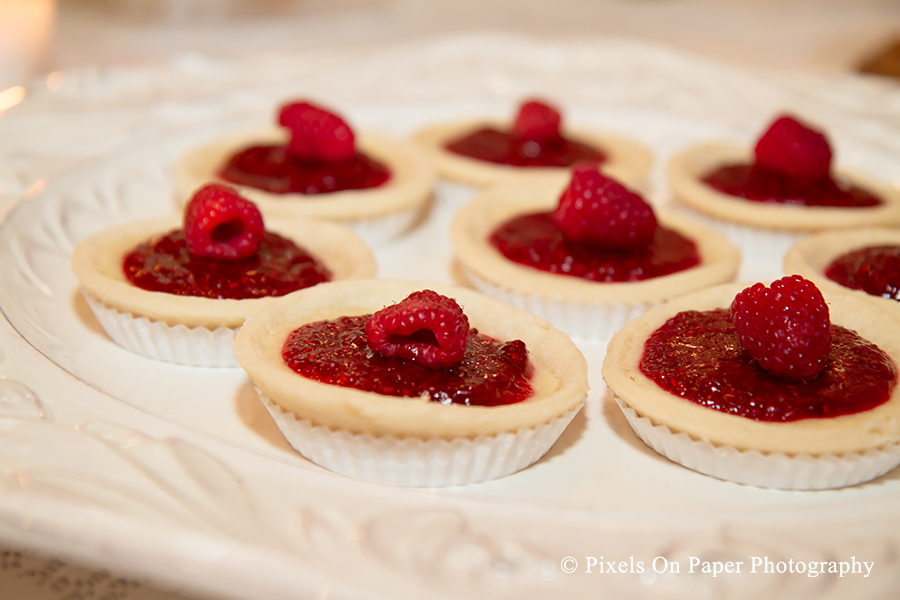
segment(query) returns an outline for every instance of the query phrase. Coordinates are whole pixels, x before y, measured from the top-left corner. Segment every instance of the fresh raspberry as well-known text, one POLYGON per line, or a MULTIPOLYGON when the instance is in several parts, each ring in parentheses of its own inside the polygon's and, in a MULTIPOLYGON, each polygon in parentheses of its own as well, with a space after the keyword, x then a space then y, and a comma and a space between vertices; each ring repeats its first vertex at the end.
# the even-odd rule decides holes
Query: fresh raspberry
POLYGON ((553 215, 554 224, 560 229, 567 240, 593 243, 611 248, 633 248, 647 245, 653 240, 657 227, 657 221, 651 206, 637 194, 632 192, 618 182, 600 173, 596 165, 580 163, 573 166, 571 182, 560 198, 559 204, 553 215))
POLYGON ((551 141, 559 138, 561 117, 559 112, 551 106, 536 100, 526 101, 521 105, 513 126, 513 136, 518 139, 527 141, 544 142, 551 141))
POLYGON ((184 230, 186 242, 189 250, 193 255, 230 260, 240 259, 251 256, 257 251, 264 235, 264 225, 261 213, 253 203, 243 198, 231 187, 218 184, 209 184, 198 190, 186 207, 184 217, 184 230))
POLYGON ((790 116, 783 115, 773 122, 758 141, 755 148, 756 164, 763 167, 793 176, 814 179, 825 178, 829 173, 832 154, 828 141, 821 132, 807 127, 790 116))
POLYGON ((280 109, 279 124, 291 130, 291 138, 287 145, 287 151, 291 155, 304 160, 321 160, 327 162, 340 162, 353 157, 356 153, 353 131, 342 118, 317 106, 304 102, 286 104, 280 109))
POLYGON ((456 301, 430 290, 425 290, 412 293, 399 303, 385 308, 373 314, 366 324, 367 341, 369 349, 389 357, 397 356, 413 360, 429 368, 436 369, 450 367, 460 362, 466 349, 469 329, 468 319, 456 301))
POLYGON ((739 336, 741 344, 760 365, 771 374, 790 380, 813 379, 825 368, 831 345, 831 329, 828 307, 819 289, 811 282, 798 275, 794 275, 777 280, 768 288, 759 282, 737 294, 731 306, 732 319, 739 336))

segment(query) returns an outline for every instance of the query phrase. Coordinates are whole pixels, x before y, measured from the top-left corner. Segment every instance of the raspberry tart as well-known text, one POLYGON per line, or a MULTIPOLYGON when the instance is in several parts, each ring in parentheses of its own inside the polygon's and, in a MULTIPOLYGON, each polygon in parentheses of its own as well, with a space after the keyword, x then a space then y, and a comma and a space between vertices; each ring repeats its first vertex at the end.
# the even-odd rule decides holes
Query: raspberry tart
POLYGON ((718 143, 710 143, 694 146, 673 157, 668 164, 667 175, 675 198, 708 218, 740 246, 745 256, 760 257, 747 265, 762 265, 758 271, 744 271, 741 276, 769 278, 777 277, 786 251, 804 234, 829 229, 900 224, 900 194, 856 174, 832 168, 832 148, 823 134, 788 115, 782 115, 774 121, 757 141, 754 148, 718 143))
POLYGON ((279 109, 279 127, 247 132, 216 140, 193 150, 179 159, 175 168, 176 183, 181 193, 188 193, 206 182, 215 180, 235 186, 246 197, 256 203, 265 216, 313 217, 339 221, 351 227, 367 240, 379 241, 391 238, 405 231, 415 220, 430 198, 434 177, 433 168, 413 144, 367 132, 354 132, 340 116, 307 102, 291 102, 279 109))
POLYGON ((283 218, 263 220, 255 206, 228 187, 213 183, 198 190, 187 205, 183 219, 159 218, 131 223, 98 232, 74 247, 71 264, 86 299, 109 338, 126 349, 156 360, 194 366, 237 366, 232 347, 234 335, 247 316, 266 306, 277 297, 326 281, 370 277, 375 273, 375 261, 364 243, 349 230, 329 222, 283 218))
POLYGON ((624 323, 663 301, 688 292, 732 280, 740 264, 739 252, 723 235, 669 210, 656 212, 641 197, 598 171, 596 165, 580 164, 573 169, 569 183, 561 192, 557 185, 505 185, 484 191, 458 212, 452 227, 452 240, 458 261, 466 278, 480 291, 545 318, 573 337, 607 339, 624 323))
POLYGON ((822 489, 855 485, 879 476, 900 465, 900 392, 897 379, 900 356, 900 324, 869 303, 847 294, 824 297, 813 283, 796 275, 780 279, 769 287, 759 283, 745 289, 731 284, 685 296, 651 311, 627 325, 610 341, 602 375, 637 435, 659 453, 684 466, 718 478, 765 487, 792 489, 822 489))
POLYGON ((849 293, 876 304, 900 319, 900 230, 884 228, 867 228, 848 231, 831 231, 808 236, 792 247, 785 257, 784 266, 786 273, 796 273, 815 282, 821 289, 833 294, 849 293))
POLYGON ((601 164, 604 172, 631 185, 638 185, 642 183, 652 163, 652 154, 642 144, 626 138, 582 129, 563 128, 560 110, 539 100, 529 100, 521 104, 512 123, 486 119, 437 125, 420 130, 414 138, 431 155, 440 174, 448 179, 471 185, 481 186, 518 180, 564 179, 570 166, 581 160, 601 164))
POLYGON ((582 405, 587 392, 587 366, 574 343, 547 322, 460 287, 387 280, 341 282, 310 288, 284 299, 247 320, 234 342, 237 356, 286 439, 305 457, 330 470, 359 479, 404 486, 440 486, 473 483, 511 474, 538 460, 553 444, 582 405))

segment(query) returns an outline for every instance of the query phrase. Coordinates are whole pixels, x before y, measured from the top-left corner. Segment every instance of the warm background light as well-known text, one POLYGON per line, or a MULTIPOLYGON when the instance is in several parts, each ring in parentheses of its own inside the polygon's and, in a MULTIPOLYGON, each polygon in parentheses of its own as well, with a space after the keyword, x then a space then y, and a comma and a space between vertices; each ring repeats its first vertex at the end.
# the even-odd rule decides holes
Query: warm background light
POLYGON ((25 88, 22 86, 15 86, 10 88, 0 91, 0 116, 6 110, 18 104, 25 98, 26 92, 25 88))
POLYGON ((0 0, 0 89, 5 89, 10 85, 26 83, 27 79, 45 68, 54 28, 56 9, 55 0, 0 0))

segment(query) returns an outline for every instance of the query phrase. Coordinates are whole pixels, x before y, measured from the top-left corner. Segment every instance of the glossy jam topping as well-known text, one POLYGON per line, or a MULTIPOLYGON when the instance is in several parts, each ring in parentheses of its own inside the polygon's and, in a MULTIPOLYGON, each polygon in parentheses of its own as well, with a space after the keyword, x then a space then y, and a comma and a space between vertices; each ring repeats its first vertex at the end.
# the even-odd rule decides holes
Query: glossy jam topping
POLYGON ((811 381, 792 382, 770 375, 754 361, 740 343, 728 308, 704 312, 690 311, 679 313, 651 335, 647 341, 639 365, 640 371, 666 391, 712 409, 760 421, 785 422, 811 418, 826 418, 863 412, 887 402, 897 382, 897 367, 884 352, 852 331, 832 324, 832 347, 825 370, 811 381))
POLYGON ((140 244, 124 257, 123 268, 127 279, 139 288, 179 295, 224 299, 243 299, 282 295, 330 280, 332 275, 323 264, 289 240, 267 231, 257 252, 248 258, 229 260, 201 257, 191 254, 188 250, 183 231, 179 229, 140 244))
POLYGON ((348 190, 366 189, 381 186, 391 178, 388 167, 361 153, 341 162, 330 162, 314 160, 302 160, 289 156, 284 146, 261 145, 247 148, 234 154, 221 169, 218 176, 230 183, 252 187, 276 194, 300 194, 313 195, 348 190))
POLYGON ((755 165, 733 164, 720 167, 703 177, 704 182, 720 192, 753 201, 817 207, 843 207, 854 208, 876 206, 882 204, 882 200, 868 191, 852 185, 839 183, 830 177, 814 179, 794 177, 755 165))
POLYGON ((864 291, 871 295, 900 301, 900 245, 883 245, 865 248, 848 253, 837 258, 825 269, 825 276, 845 287, 864 291))
POLYGON ((700 263, 700 256, 693 241, 670 229, 658 226, 654 239, 648 246, 629 249, 609 249, 591 243, 566 240, 562 233, 553 222, 552 213, 533 213, 516 217, 496 228, 489 238, 490 243, 509 260, 544 271, 573 276, 600 282, 615 282, 638 281, 670 274, 690 268, 700 263))
POLYGON ((404 358, 389 358, 368 349, 365 326, 371 314, 305 324, 291 333, 283 346, 282 356, 288 366, 303 376, 326 383, 385 395, 415 397, 428 394, 431 400, 447 404, 491 406, 518 403, 531 396, 531 368, 524 342, 519 340, 503 343, 493 340, 471 328, 463 360, 452 368, 433 369, 404 358))
POLYGON ((600 150, 579 142, 560 137, 548 142, 525 141, 517 139, 510 133, 491 128, 483 128, 446 144, 446 149, 457 154, 487 162, 522 167, 568 167, 579 161, 602 163, 607 159, 606 154, 600 150))

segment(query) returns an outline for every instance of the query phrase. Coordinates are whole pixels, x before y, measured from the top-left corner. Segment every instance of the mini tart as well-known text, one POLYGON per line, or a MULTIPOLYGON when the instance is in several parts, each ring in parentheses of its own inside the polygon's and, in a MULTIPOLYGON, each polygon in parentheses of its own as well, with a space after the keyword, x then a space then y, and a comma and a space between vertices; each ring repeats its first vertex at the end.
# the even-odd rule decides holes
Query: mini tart
POLYGON ((517 311, 468 289, 436 284, 383 280, 341 282, 313 287, 284 298, 246 321, 235 341, 235 350, 241 367, 247 372, 288 441, 305 456, 331 470, 358 478, 399 485, 450 485, 485 480, 514 472, 537 460, 548 450, 580 407, 587 393, 587 365, 581 353, 566 336, 539 318, 517 311), (498 340, 522 339, 527 346, 534 371, 532 397, 517 404, 489 407, 440 404, 426 399, 390 396, 327 384, 303 377, 289 368, 281 356, 286 337, 303 324, 345 316, 371 314, 423 288, 455 298, 465 310, 472 328, 498 340))
MULTIPOLYGON (((152 237, 182 227, 181 217, 167 217, 129 223, 98 232, 80 243, 73 250, 71 266, 85 296, 104 328, 113 340, 136 353, 169 362, 202 366, 237 366, 231 349, 220 350, 221 338, 230 343, 236 331, 247 317, 273 302, 276 298, 220 299, 178 295, 141 289, 128 282, 122 267, 123 257, 138 244, 152 237), (193 356, 187 350, 174 350, 165 346, 170 343, 189 345, 197 354, 193 356), (198 339, 182 342, 172 341, 176 334, 198 339), (217 357, 203 358, 204 344, 217 357), (143 327, 139 332, 132 327, 143 327)), ((365 244, 349 230, 329 222, 283 218, 266 220, 266 230, 278 233, 305 248, 325 264, 335 280, 372 277, 376 270, 375 261, 365 244)))
POLYGON ((667 165, 667 177, 675 199, 706 217, 740 246, 744 256, 753 256, 758 259, 744 266, 761 265, 758 270, 743 270, 741 278, 778 278, 781 274, 779 269, 787 251, 803 234, 826 229, 881 225, 900 223, 900 193, 855 174, 833 171, 832 176, 866 189, 879 196, 884 202, 878 206, 856 208, 795 206, 753 201, 725 194, 705 184, 701 178, 721 165, 737 163, 749 164, 754 161, 753 148, 729 144, 710 143, 693 146, 674 156, 667 165))
MULTIPOLYGON (((730 284, 681 297, 647 313, 624 327, 610 342, 602 370, 604 379, 637 434, 660 454, 689 468, 724 479, 766 487, 794 489, 819 489, 852 485, 877 477, 900 464, 900 386, 896 386, 889 401, 868 411, 833 418, 800 420, 789 422, 761 422, 711 409, 667 392, 645 376, 638 366, 648 337, 678 312, 692 310, 702 311, 730 307, 733 297, 746 286, 730 284)), ((875 307, 845 294, 826 295, 833 323, 855 331, 890 356, 896 364, 900 364, 900 325, 875 307)))
POLYGON ((689 292, 732 280, 740 265, 740 253, 725 237, 708 227, 668 210, 656 210, 660 224, 676 230, 695 241, 701 257, 701 264, 687 270, 643 281, 614 283, 593 282, 582 278, 551 273, 511 262, 490 244, 489 237, 496 227, 519 214, 555 210, 563 186, 504 185, 483 191, 457 213, 453 223, 451 237, 458 261, 467 279, 480 291, 547 319, 571 336, 607 339, 626 322, 666 300, 689 292))
MULTIPOLYGON (((413 138, 431 157, 440 175, 448 179, 475 186, 482 186, 519 180, 534 181, 548 179, 562 181, 570 176, 570 169, 558 167, 520 167, 486 162, 451 152, 444 147, 448 142, 484 127, 494 127, 500 129, 509 129, 510 123, 487 120, 471 120, 463 122, 435 125, 419 130, 413 138)), ((641 187, 653 161, 652 153, 645 146, 629 138, 579 129, 569 129, 564 127, 562 135, 568 139, 593 146, 606 153, 607 159, 600 166, 602 172, 630 186, 641 187)))
POLYGON ((677 200, 703 213, 719 219, 762 228, 804 232, 871 225, 900 223, 900 196, 894 191, 856 174, 841 172, 832 175, 836 178, 866 189, 879 196, 884 202, 878 206, 853 208, 833 207, 807 207, 752 201, 722 193, 704 183, 701 178, 719 166, 732 163, 751 164, 754 160, 752 149, 728 144, 704 144, 692 147, 673 157, 668 164, 667 174, 671 188, 677 200))
POLYGON ((834 260, 848 253, 865 248, 883 245, 900 245, 900 229, 876 228, 868 228, 849 231, 832 231, 815 234, 803 239, 792 247, 785 257, 784 268, 786 274, 799 274, 812 281, 824 292, 835 294, 849 293, 863 300, 870 301, 900 319, 900 301, 871 295, 862 290, 847 288, 825 276, 825 271, 834 260))
POLYGON ((263 144, 282 144, 287 142, 289 132, 285 129, 271 128, 223 138, 197 148, 182 156, 175 165, 175 179, 179 197, 189 198, 191 193, 200 186, 212 181, 219 181, 236 188, 242 196, 254 202, 264 216, 318 218, 339 221, 351 227, 370 242, 389 239, 403 232, 413 223, 425 206, 430 196, 435 177, 433 168, 413 144, 366 132, 356 133, 356 144, 359 151, 386 165, 391 171, 391 178, 382 186, 360 190, 347 190, 316 195, 294 194, 275 194, 251 187, 226 182, 218 177, 218 170, 233 154, 249 146, 263 144))

